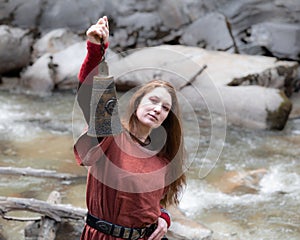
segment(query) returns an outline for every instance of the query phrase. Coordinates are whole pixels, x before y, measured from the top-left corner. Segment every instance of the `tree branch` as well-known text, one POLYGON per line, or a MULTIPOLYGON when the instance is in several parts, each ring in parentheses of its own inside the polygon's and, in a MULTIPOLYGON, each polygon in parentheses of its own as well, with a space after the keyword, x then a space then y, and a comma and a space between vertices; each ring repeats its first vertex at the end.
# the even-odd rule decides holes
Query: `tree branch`
POLYGON ((22 168, 4 167, 0 167, 0 174, 13 175, 32 176, 36 177, 55 178, 65 180, 69 180, 79 178, 84 178, 87 176, 80 176, 69 174, 63 173, 59 173, 55 171, 42 169, 34 169, 29 167, 27 168, 22 168))

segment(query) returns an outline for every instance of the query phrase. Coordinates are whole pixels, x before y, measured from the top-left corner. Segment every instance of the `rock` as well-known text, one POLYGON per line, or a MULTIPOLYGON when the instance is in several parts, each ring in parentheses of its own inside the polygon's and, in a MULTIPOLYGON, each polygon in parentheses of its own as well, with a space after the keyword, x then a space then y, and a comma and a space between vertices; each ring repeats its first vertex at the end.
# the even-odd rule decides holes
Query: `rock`
POLYGON ((56 29, 49 32, 39 39, 37 40, 33 46, 33 51, 32 55, 33 59, 36 59, 42 56, 43 54, 48 53, 53 54, 60 51, 65 49, 70 46, 83 40, 80 37, 69 30, 64 28, 60 28, 62 29, 56 29))
POLYGON ((47 32, 54 29, 61 28, 68 28, 75 32, 84 32, 91 23, 97 21, 99 17, 105 14, 110 15, 115 11, 110 1, 100 1, 102 2, 91 0, 75 2, 71 0, 62 1, 58 0, 47 1, 47 0, 40 1, 36 0, 29 0, 25 1, 19 0, 13 0, 11 1, 4 1, 0 9, 1 16, 0 18, 1 22, 7 22, 8 24, 18 26, 24 28, 29 28, 38 30, 40 33, 47 32))
POLYGON ((257 170, 245 171, 241 172, 231 171, 226 173, 222 176, 218 182, 214 183, 217 187, 219 189, 223 192, 232 194, 233 193, 245 194, 249 193, 254 194, 255 192, 256 194, 259 189, 259 185, 260 181, 267 172, 267 170, 265 169, 255 169, 257 170))
POLYGON ((25 1, 19 0, 15 0, 11 1, 3 1, 2 0, 0 9, 1 13, 0 16, 2 16, 1 22, 6 22, 8 25, 17 26, 21 28, 35 28, 37 23, 38 23, 39 15, 42 14, 43 2, 44 1, 30 0, 25 1))
POLYGON ((246 1, 230 1, 225 4, 219 6, 219 9, 222 9, 222 13, 227 17, 232 29, 233 36, 235 40, 239 53, 258 55, 270 55, 278 57, 286 56, 287 58, 292 59, 299 60, 299 56, 295 58, 297 56, 297 52, 291 53, 291 48, 287 49, 289 45, 297 48, 299 54, 299 47, 297 47, 297 43, 292 41, 297 39, 297 34, 299 27, 300 13, 300 6, 298 0, 292 0, 284 1, 286 0, 266 1, 248 0, 246 1), (272 46, 267 49, 265 47, 266 40, 272 46), (290 35, 280 36, 278 34, 280 32, 284 34, 289 31, 290 35), (284 42, 280 39, 287 39, 287 46, 284 42), (274 46, 281 48, 274 51, 273 45, 274 46), (266 29, 267 26, 272 26, 271 29, 266 29), (277 34, 276 30, 276 29, 280 31, 277 34), (260 28, 259 32, 256 31, 260 28))
POLYGON ((164 26, 169 29, 176 29, 181 27, 190 22, 189 16, 183 12, 185 3, 183 1, 177 0, 162 0, 159 5, 158 12, 159 16, 162 21, 164 26))
MULTIPOLYGON (((126 29, 127 35, 130 36, 134 37, 134 42, 136 47, 142 47, 147 46, 147 41, 150 39, 155 39, 157 33, 158 26, 162 24, 162 23, 157 13, 141 12, 137 12, 127 16, 120 16, 116 24, 122 29, 126 29)), ((132 38, 127 37, 132 42, 132 38)))
POLYGON ((0 74, 6 73, 10 71, 14 71, 19 70, 26 66, 30 63, 31 47, 33 39, 28 30, 23 30, 19 28, 16 28, 5 25, 0 25, 0 74))
POLYGON ((55 0, 51 1, 45 0, 41 1, 33 0, 23 1, 19 0, 1 1, 0 16, 0 21, 6 24, 23 28, 29 28, 40 34, 58 28, 68 28, 75 32, 83 33, 89 25, 105 14, 109 16, 111 23, 112 47, 117 47, 124 50, 130 47, 151 46, 162 44, 178 44, 179 40, 186 44, 201 46, 205 45, 210 49, 217 49, 232 52, 273 56, 280 58, 299 60, 299 49, 297 45, 299 32, 300 8, 297 0, 271 0, 261 1, 255 0, 237 1, 215 0, 188 0, 184 1, 166 0, 161 1, 151 0, 96 1, 95 0, 75 1, 68 0, 64 1, 55 0), (120 35, 129 40, 127 45, 123 38, 122 44, 118 45, 120 35), (188 35, 183 34, 187 30, 188 35), (189 37, 193 35, 193 39, 189 37))
MULTIPOLYGON (((21 81, 26 89, 33 94, 41 94, 50 93, 53 89, 64 90, 75 90, 78 84, 78 79, 77 77, 82 63, 85 57, 87 52, 86 47, 86 41, 82 41, 69 46, 62 50, 52 54, 47 53, 41 56, 33 65, 29 67, 22 73, 21 77, 21 81)), ((112 50, 108 49, 106 53, 107 58, 111 58, 117 61, 118 57, 112 50)), ((63 43, 60 43, 57 39, 57 45, 63 45, 63 43)))
POLYGON ((55 84, 58 89, 75 89, 78 84, 78 80, 77 76, 80 69, 80 67, 86 54, 86 43, 87 42, 83 41, 72 45, 64 50, 61 51, 53 55, 55 63, 59 64, 58 65, 57 74, 55 79, 54 80, 55 84))
MULTIPOLYGON (((153 48, 148 48, 137 51, 118 61, 109 63, 113 75, 118 76, 116 83, 117 87, 124 90, 144 83, 152 79, 157 75, 161 78, 171 82, 178 89, 189 81, 202 66, 207 65, 207 69, 199 76, 195 80, 192 85, 188 85, 181 90, 182 94, 193 107, 195 111, 205 109, 219 114, 228 120, 228 123, 243 127, 258 129, 282 129, 287 121, 292 105, 290 101, 280 89, 291 84, 292 78, 297 69, 297 62, 276 61, 276 59, 268 57, 239 55, 213 51, 208 51, 199 48, 178 46, 165 46, 167 45, 153 48), (237 83, 236 79, 243 79, 250 75, 255 75, 257 79, 265 79, 266 71, 268 74, 268 81, 260 83, 263 86, 255 85, 242 85, 246 82, 237 83), (269 83, 274 88, 269 88, 263 87, 269 83), (238 84, 231 84, 234 82, 238 84), (240 84, 240 86, 234 86, 240 84)), ((254 84, 260 84, 259 81, 252 83, 254 84)))
POLYGON ((196 46, 207 49, 212 50, 218 50, 229 51, 234 52, 234 40, 231 35, 231 31, 228 26, 227 21, 225 16, 219 13, 210 13, 203 17, 201 17, 195 21, 187 27, 185 29, 180 39, 180 43, 184 45, 192 46, 196 46))
POLYGON ((22 74, 21 79, 25 87, 34 93, 46 93, 52 91, 56 87, 59 89, 73 89, 77 86, 78 82, 77 77, 81 64, 86 54, 86 43, 87 42, 84 41, 74 44, 67 48, 52 55, 48 53, 45 54, 41 57, 31 66, 22 74))
POLYGON ((182 90, 182 93, 190 104, 194 107, 195 111, 200 110, 206 110, 209 112, 217 113, 224 118, 227 124, 252 129, 266 129, 281 130, 284 128, 292 107, 291 101, 287 98, 283 92, 277 89, 274 89, 257 86, 252 86, 226 87, 220 86, 202 87, 196 85, 194 86, 188 86, 182 90))
POLYGON ((182 213, 181 210, 174 206, 171 206, 167 208, 172 217, 172 224, 169 230, 168 236, 173 238, 169 238, 171 239, 176 239, 193 240, 195 239, 200 240, 208 240, 212 239, 212 237, 213 231, 209 229, 203 225, 189 218, 182 213))
POLYGON ((292 103, 292 110, 289 116, 290 119, 294 119, 299 118, 300 120, 300 92, 297 92, 292 95, 290 99, 292 103))
POLYGON ((298 64, 295 62, 291 64, 287 62, 276 61, 275 64, 276 64, 275 68, 268 68, 264 70, 261 74, 248 74, 247 76, 234 78, 228 85, 230 86, 247 85, 257 85, 266 87, 270 88, 274 88, 281 89, 289 98, 293 93, 297 88, 297 83, 298 81, 296 76, 297 74, 298 64))
POLYGON ((49 70, 48 65, 51 61, 50 54, 45 54, 37 60, 33 65, 28 67, 21 75, 21 79, 22 87, 30 92, 34 94, 42 95, 46 93, 50 93, 54 88, 54 83, 52 78, 51 73, 49 70))
POLYGON ((251 26, 251 34, 248 39, 248 45, 252 47, 253 45, 263 47, 265 48, 275 56, 279 58, 299 60, 300 48, 299 44, 300 40, 300 26, 295 24, 285 23, 264 22, 257 24, 251 26))
POLYGON ((98 2, 93 1, 89 1, 88 3, 80 1, 75 3, 74 1, 70 0, 63 1, 55 0, 53 1, 45 1, 45 4, 41 10, 42 15, 38 24, 40 31, 49 30, 57 28, 69 28, 75 31, 83 31, 93 22, 97 21, 98 17, 104 15, 105 9, 105 1, 101 4, 98 2))

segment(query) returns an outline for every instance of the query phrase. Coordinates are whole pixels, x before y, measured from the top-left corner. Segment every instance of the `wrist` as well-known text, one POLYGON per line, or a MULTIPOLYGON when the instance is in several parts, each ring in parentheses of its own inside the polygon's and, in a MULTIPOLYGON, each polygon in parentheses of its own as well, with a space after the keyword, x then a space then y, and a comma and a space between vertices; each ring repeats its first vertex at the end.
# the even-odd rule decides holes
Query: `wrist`
MULTIPOLYGON (((87 46, 88 56, 94 58, 99 58, 101 61, 102 57, 102 48, 100 44, 92 42, 93 41, 87 40, 87 46)), ((108 48, 109 44, 108 42, 104 44, 104 50, 106 50, 108 48)))
POLYGON ((167 228, 169 228, 171 224, 171 216, 170 214, 166 209, 162 208, 160 209, 161 211, 160 219, 161 218, 165 220, 167 224, 167 228))

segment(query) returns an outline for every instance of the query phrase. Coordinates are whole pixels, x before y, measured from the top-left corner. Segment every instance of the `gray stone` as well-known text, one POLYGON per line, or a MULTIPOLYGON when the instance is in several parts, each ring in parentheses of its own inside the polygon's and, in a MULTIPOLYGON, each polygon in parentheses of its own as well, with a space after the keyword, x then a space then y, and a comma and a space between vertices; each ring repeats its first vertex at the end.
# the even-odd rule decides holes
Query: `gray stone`
MULTIPOLYGON (((13 24, 18 26, 22 28, 32 28, 37 24, 39 24, 40 17, 42 13, 44 4, 43 1, 37 0, 32 0, 24 1, 20 0, 22 1, 17 1, 18 3, 15 7, 13 11, 13 24)), ((12 1, 7 1, 10 2, 12 1)))
POLYGON ((55 63, 59 64, 58 65, 57 74, 55 77, 54 81, 58 89, 75 89, 78 83, 78 78, 77 78, 80 68, 81 65, 86 54, 86 43, 87 42, 83 41, 78 43, 77 43, 70 46, 64 50, 61 51, 53 55, 55 63))
POLYGON ((247 0, 243 1, 237 0, 228 1, 224 0, 205 0, 201 1, 195 0, 177 1, 165 0, 161 1, 153 0, 116 0, 112 1, 100 0, 74 1, 70 0, 64 1, 55 0, 51 1, 46 0, 40 1, 34 0, 23 1, 19 0, 1 1, 0 20, 4 23, 24 28, 30 28, 40 34, 56 28, 68 28, 75 32, 83 33, 91 23, 96 22, 103 14, 108 15, 111 22, 111 33, 117 35, 112 46, 117 47, 121 50, 131 47, 151 46, 169 43, 178 44, 180 37, 183 44, 205 47, 210 49, 259 55, 270 55, 280 58, 299 60, 298 52, 298 32, 300 17, 300 4, 295 0, 268 0, 264 1, 256 0, 247 0), (128 36, 125 41, 118 45, 119 36, 128 36), (268 46, 266 47, 262 37, 268 35, 268 46), (288 44, 282 44, 282 35, 288 44), (260 35, 262 26, 266 34, 260 35), (127 34, 119 33, 125 30, 127 34), (184 34, 188 28, 188 35, 184 34), (214 17, 208 17, 211 13, 214 17))
POLYGON ((50 58, 51 54, 45 54, 37 60, 33 65, 28 67, 21 75, 21 78, 22 86, 31 93, 42 95, 43 95, 48 92, 48 93, 52 91, 54 88, 54 83, 52 79, 51 74, 49 70, 48 65, 50 62, 50 58))
POLYGON ((251 27, 251 35, 248 39, 250 45, 256 45, 267 48, 272 54, 280 58, 287 58, 296 60, 299 59, 300 53, 300 25, 285 23, 263 22, 265 23, 256 24, 251 27))
POLYGON ((33 46, 33 51, 32 55, 34 59, 38 58, 44 54, 47 53, 53 54, 60 51, 65 49, 70 46, 78 42, 82 41, 82 39, 77 35, 72 32, 68 29, 60 28, 62 29, 56 29, 49 32, 39 39, 35 43, 33 46))
POLYGON ((82 62, 86 53, 86 42, 84 41, 72 45, 69 47, 63 50, 53 54, 46 53, 41 57, 31 66, 27 68, 21 76, 21 80, 26 88, 33 93, 41 94, 49 92, 53 90, 55 86, 59 89, 74 89, 78 83, 77 76, 82 62))
POLYGON ((195 239, 200 240, 210 240, 212 239, 213 231, 200 223, 189 218, 177 207, 175 206, 168 206, 168 210, 170 213, 172 217, 172 224, 168 232, 167 236, 171 239, 178 239, 191 240, 195 239))
POLYGON ((214 50, 231 50, 233 53, 234 42, 231 36, 230 29, 229 29, 224 15, 217 13, 210 13, 205 16, 200 18, 187 27, 182 36, 180 42, 185 45, 202 47, 203 48, 214 50))
POLYGON ((162 19, 163 25, 170 29, 175 29, 179 28, 188 23, 189 23, 190 20, 187 14, 184 14, 184 2, 179 0, 162 0, 158 9, 158 13, 160 18, 162 19))
POLYGON ((15 28, 5 25, 1 25, 0 28, 0 74, 2 74, 11 71, 19 70, 27 66, 30 62, 31 48, 33 40, 32 36, 30 35, 28 30, 23 30, 19 28, 15 28))
MULTIPOLYGON (((227 17, 232 29, 232 32, 239 52, 247 54, 270 55, 270 54, 277 57, 282 57, 284 54, 287 58, 294 59, 294 54, 289 55, 290 51, 283 53, 283 46, 280 52, 273 52, 273 49, 269 49, 270 52, 266 51, 263 46, 255 45, 251 42, 249 42, 249 38, 251 38, 252 31, 252 27, 260 24, 271 23, 274 27, 274 29, 281 29, 281 31, 289 31, 291 32, 299 27, 300 15, 300 5, 298 0, 289 0, 285 1, 281 0, 277 1, 269 0, 265 1, 255 0, 246 0, 244 1, 230 1, 219 8, 227 17), (289 24, 288 28, 283 29, 282 25, 289 24)), ((277 34, 266 36, 266 31, 260 38, 268 37, 272 45, 278 40, 277 34)), ((290 35, 291 39, 295 39, 294 32, 290 35)), ((288 45, 292 44, 293 40, 288 40, 288 45)), ((266 40, 260 39, 261 42, 266 40)), ((287 38, 288 36, 280 36, 287 38)), ((295 59, 299 60, 299 56, 295 59)), ((252 37, 257 39, 257 36, 252 37)), ((268 35, 269 30, 267 32, 268 35)))

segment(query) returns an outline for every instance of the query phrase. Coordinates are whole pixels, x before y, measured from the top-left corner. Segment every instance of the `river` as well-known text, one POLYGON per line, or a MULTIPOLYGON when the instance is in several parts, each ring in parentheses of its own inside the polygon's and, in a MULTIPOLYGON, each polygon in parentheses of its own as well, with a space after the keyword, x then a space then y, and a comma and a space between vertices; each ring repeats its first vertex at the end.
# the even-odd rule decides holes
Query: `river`
MULTIPOLYGON (((289 120, 283 131, 263 131, 243 129, 226 125, 225 119, 219 119, 213 129, 204 113, 184 113, 185 138, 187 148, 191 158, 187 172, 188 183, 181 200, 180 207, 189 217, 203 224, 214 231, 213 239, 218 240, 228 239, 232 240, 285 239, 300 239, 300 160, 300 119, 289 120), (244 171, 263 168, 268 170, 260 182, 258 191, 254 193, 224 193, 217 187, 222 175, 229 171, 244 171), (198 120, 199 128, 195 126, 195 116, 198 120)), ((76 165, 72 151, 73 142, 84 126, 74 103, 75 95, 69 92, 55 93, 45 97, 32 96, 2 91, 0 95, 0 166, 25 167, 40 168, 81 175, 86 175, 86 169, 76 165)), ((0 175, 0 196, 35 198, 45 200, 51 191, 56 190, 62 194, 62 203, 85 208, 85 181, 63 181, 31 177, 0 175)), ((25 223, 17 223, 0 219, 0 232, 10 240, 18 240, 23 239, 23 230, 25 223)), ((22 212, 9 214, 23 217, 34 215, 22 212)))

